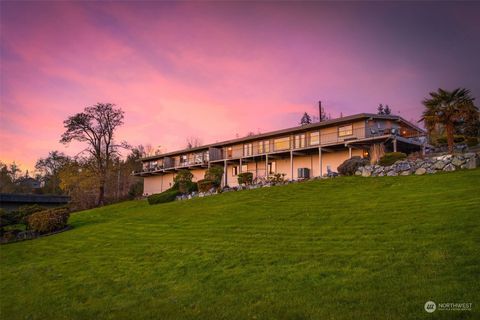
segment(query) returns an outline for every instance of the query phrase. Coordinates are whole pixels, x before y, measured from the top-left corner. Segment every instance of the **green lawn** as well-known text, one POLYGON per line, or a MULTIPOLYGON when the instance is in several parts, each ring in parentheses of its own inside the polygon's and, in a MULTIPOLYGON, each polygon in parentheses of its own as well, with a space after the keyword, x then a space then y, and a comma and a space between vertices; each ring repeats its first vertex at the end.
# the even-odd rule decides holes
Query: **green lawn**
POLYGON ((480 319, 480 170, 425 176, 368 178, 352 177, 231 193, 211 197, 151 206, 144 201, 134 201, 74 214, 71 218, 73 230, 45 238, 0 246, 0 302, 2 319, 480 319), (423 309, 427 301, 473 303, 472 311, 438 311, 428 315, 423 309))

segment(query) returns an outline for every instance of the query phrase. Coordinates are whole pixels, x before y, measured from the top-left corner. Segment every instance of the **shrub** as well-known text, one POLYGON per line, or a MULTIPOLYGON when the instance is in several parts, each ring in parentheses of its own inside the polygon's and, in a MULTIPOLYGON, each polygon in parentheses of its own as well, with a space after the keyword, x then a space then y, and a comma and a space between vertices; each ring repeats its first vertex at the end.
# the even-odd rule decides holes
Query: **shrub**
POLYGON ((223 167, 219 166, 213 166, 209 168, 208 168, 205 174, 205 180, 210 180, 213 184, 214 187, 219 187, 221 184, 222 179, 224 172, 223 167))
POLYGON ((385 153, 385 155, 381 157, 379 161, 379 165, 386 166, 388 166, 393 165, 396 161, 405 159, 407 157, 405 153, 399 152, 392 152, 388 153, 385 153))
POLYGON ((176 188, 182 193, 188 193, 189 189, 193 188, 194 183, 192 182, 193 174, 189 171, 191 170, 184 169, 180 169, 173 180, 174 180, 174 188, 176 188))
POLYGON ((19 224, 25 224, 28 217, 32 214, 37 212, 46 210, 48 208, 35 204, 33 205, 27 205, 19 207, 18 209, 10 212, 6 212, 3 208, 0 212, 0 226, 14 225, 19 224))
POLYGON ((368 159, 364 159, 358 156, 355 156, 351 158, 344 161, 337 169, 340 175, 349 176, 354 175, 358 168, 362 166, 368 165, 370 163, 368 159))
POLYGON ((128 194, 129 199, 134 199, 139 197, 142 196, 144 188, 143 182, 142 181, 138 181, 131 185, 130 186, 128 194))
POLYGON ((68 220, 70 215, 68 210, 64 208, 56 208, 42 211, 31 214, 27 219, 27 228, 41 234, 48 233, 60 230, 66 227, 68 220))
POLYGON ((12 214, 7 212, 2 208, 0 208, 0 227, 6 226, 10 225, 15 224, 14 218, 12 214))
POLYGON ((176 198, 180 193, 180 191, 176 189, 172 188, 170 188, 164 192, 157 194, 150 195, 147 199, 150 205, 163 203, 170 202, 174 201, 176 198))
POLYGON ((238 182, 241 186, 241 184, 247 184, 245 185, 252 184, 253 180, 253 173, 251 172, 245 172, 243 173, 239 173, 238 176, 238 182))
POLYGON ((285 182, 285 178, 286 174, 284 173, 276 173, 268 177, 268 181, 272 183, 279 184, 281 184, 285 182))
POLYGON ((479 142, 477 137, 467 137, 466 139, 466 143, 469 147, 473 147, 477 145, 479 142))
POLYGON ((39 205, 38 204, 35 204, 31 205, 27 205, 19 207, 15 212, 15 214, 16 222, 20 224, 21 223, 26 223, 26 219, 31 215, 34 213, 47 210, 47 208, 39 205))
POLYGON ((210 189, 215 187, 213 181, 212 181, 208 179, 202 179, 197 182, 199 192, 206 192, 210 190, 210 189))
MULTIPOLYGON (((466 136, 461 135, 454 135, 454 143, 462 143, 469 139, 464 137, 466 136)), ((436 144, 439 145, 445 145, 449 142, 448 141, 446 136, 443 136, 436 139, 436 144)))

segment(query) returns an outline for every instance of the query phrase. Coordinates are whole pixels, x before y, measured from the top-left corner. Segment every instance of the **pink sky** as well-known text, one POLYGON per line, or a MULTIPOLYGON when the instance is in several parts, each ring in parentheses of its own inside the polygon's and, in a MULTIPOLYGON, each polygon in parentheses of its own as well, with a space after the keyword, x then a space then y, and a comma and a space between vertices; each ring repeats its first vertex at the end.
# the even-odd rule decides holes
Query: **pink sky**
POLYGON ((171 151, 184 147, 187 136, 198 136, 205 143, 224 140, 253 131, 263 132, 296 125, 304 111, 317 115, 317 100, 322 100, 327 111, 333 116, 375 111, 379 103, 390 104, 395 112, 410 120, 417 120, 422 110, 421 100, 437 88, 468 87, 476 97, 480 92, 480 63, 478 59, 480 26, 479 3, 362 3, 239 3, 95 2, 5 2, 1 4, 0 161, 8 163, 14 161, 23 168, 32 169, 37 159, 57 149, 73 156, 82 148, 77 144, 66 147, 58 142, 63 131, 63 120, 97 102, 112 102, 126 111, 125 123, 116 137, 133 145, 150 144, 171 151))

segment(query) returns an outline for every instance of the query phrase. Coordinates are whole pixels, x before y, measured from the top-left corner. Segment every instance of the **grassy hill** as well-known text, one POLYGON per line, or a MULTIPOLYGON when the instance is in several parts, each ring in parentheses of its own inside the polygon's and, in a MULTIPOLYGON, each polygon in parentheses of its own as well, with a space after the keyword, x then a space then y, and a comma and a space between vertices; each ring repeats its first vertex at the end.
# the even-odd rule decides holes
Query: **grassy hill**
POLYGON ((367 178, 352 177, 231 193, 186 201, 150 206, 144 201, 134 201, 74 214, 70 220, 75 229, 57 235, 0 247, 0 319, 439 319, 480 319, 480 170, 426 176, 367 178), (472 311, 439 311, 429 314, 424 311, 424 303, 428 301, 473 303, 472 311))

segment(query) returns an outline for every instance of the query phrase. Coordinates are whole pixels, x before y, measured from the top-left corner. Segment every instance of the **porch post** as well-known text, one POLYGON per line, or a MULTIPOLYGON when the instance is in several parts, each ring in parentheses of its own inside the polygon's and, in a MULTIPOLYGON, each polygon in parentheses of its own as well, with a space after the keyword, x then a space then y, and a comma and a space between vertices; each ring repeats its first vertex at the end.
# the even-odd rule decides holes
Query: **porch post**
POLYGON ((268 178, 269 173, 268 170, 268 154, 266 154, 265 167, 265 178, 268 178))
POLYGON ((293 180, 293 151, 290 151, 290 162, 291 176, 291 180, 293 180))
POLYGON ((227 186, 227 160, 224 160, 224 187, 227 186))
POLYGON ((349 145, 349 159, 353 158, 352 157, 352 149, 349 145))
POLYGON ((397 152, 397 139, 393 139, 393 151, 396 152, 397 152))
POLYGON ((239 161, 239 173, 242 173, 242 158, 240 158, 239 161))
POLYGON ((319 154, 319 167, 320 177, 323 177, 322 162, 322 151, 321 147, 318 148, 319 154))
POLYGON ((426 153, 426 149, 425 145, 422 145, 422 154, 424 157, 426 153))

